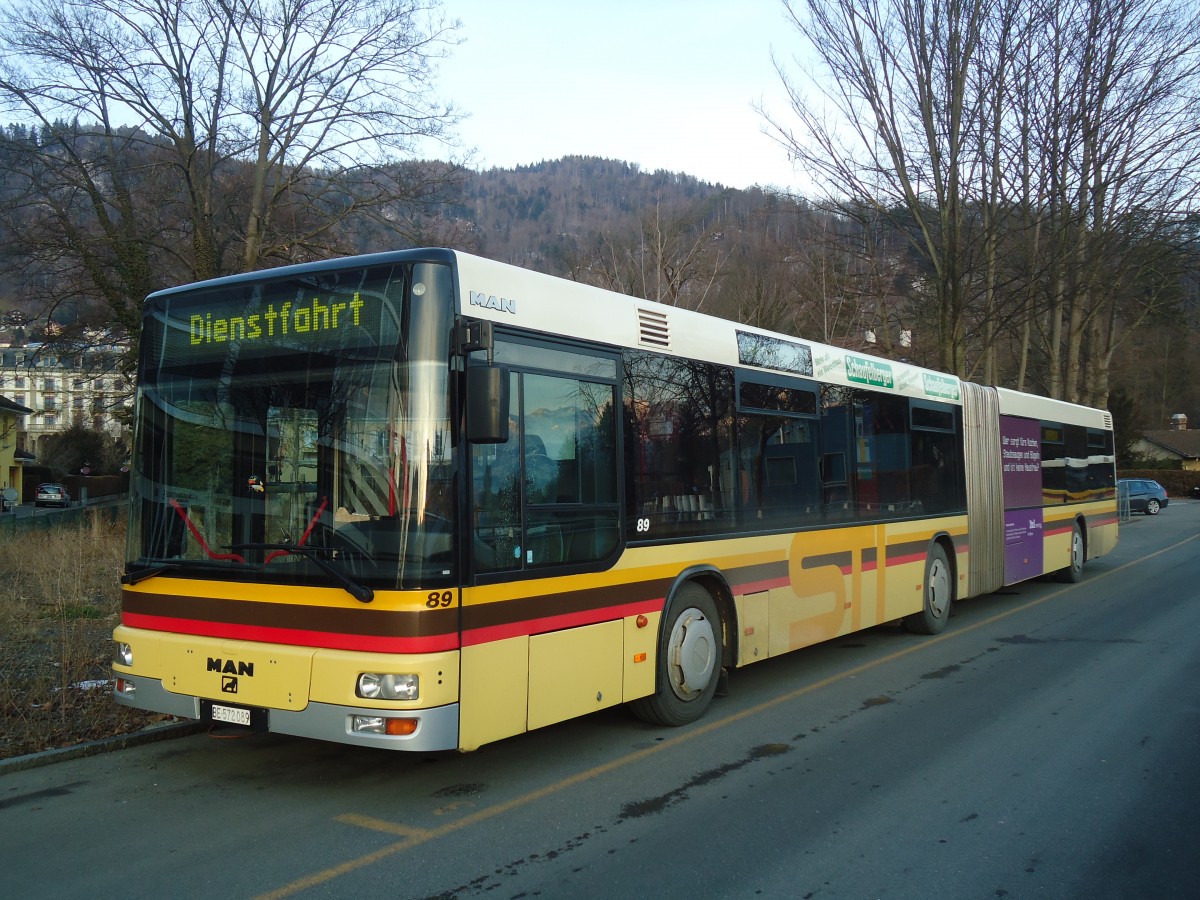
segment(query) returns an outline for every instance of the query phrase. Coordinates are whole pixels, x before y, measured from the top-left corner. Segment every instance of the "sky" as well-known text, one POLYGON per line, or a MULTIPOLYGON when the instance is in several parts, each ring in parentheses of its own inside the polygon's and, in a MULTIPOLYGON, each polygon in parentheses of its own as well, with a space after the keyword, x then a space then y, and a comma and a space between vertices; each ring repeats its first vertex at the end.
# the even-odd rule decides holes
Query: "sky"
POLYGON ((792 59, 801 43, 779 0, 442 0, 447 19, 460 19, 462 41, 439 66, 437 94, 469 116, 456 131, 463 146, 476 149, 473 169, 508 168, 577 154, 633 162, 646 171, 664 169, 735 188, 759 185, 800 190, 801 178, 794 172, 785 151, 766 134, 766 120, 752 108, 757 103, 785 122, 788 112, 787 94, 771 59, 772 50, 794 72, 792 59))

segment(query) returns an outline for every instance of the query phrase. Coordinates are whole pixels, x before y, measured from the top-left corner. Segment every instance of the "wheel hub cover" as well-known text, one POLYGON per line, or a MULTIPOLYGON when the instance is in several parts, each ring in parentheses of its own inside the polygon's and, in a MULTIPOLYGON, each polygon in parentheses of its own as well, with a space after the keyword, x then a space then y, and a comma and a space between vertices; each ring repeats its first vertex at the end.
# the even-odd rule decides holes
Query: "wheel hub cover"
POLYGON ((931 567, 929 583, 930 597, 930 606, 933 612, 939 617, 944 614, 949 604, 950 597, 949 574, 939 562, 931 567))
POLYGON ((671 680, 675 693, 682 699, 690 699, 702 692, 708 684, 716 662, 716 643, 711 624, 698 609, 686 610, 677 621, 671 635, 672 660, 675 677, 671 680))

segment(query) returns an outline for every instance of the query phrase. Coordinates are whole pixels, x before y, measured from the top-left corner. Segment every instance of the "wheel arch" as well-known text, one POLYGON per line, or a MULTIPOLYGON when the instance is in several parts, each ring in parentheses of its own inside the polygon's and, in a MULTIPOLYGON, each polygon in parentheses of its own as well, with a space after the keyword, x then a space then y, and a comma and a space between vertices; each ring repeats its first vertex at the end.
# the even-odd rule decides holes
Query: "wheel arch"
POLYGON ((670 607, 680 588, 687 583, 695 583, 707 591, 713 599, 721 619, 722 665, 729 670, 736 666, 737 640, 737 613, 732 591, 723 573, 718 567, 711 565, 696 565, 684 569, 676 578, 667 594, 664 604, 664 615, 670 607))
POLYGON ((958 588, 959 580, 959 562, 953 538, 947 531, 940 531, 934 535, 930 541, 929 551, 935 546, 939 546, 944 550, 951 574, 951 584, 954 602, 962 599, 958 588))

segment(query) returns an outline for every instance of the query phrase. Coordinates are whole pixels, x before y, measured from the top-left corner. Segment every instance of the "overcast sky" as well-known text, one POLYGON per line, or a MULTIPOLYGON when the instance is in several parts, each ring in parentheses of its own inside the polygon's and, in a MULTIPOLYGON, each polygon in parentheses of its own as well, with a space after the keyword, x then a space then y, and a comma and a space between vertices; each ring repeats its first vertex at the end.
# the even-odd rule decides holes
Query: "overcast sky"
POLYGON ((751 106, 761 101, 774 115, 787 117, 786 95, 771 60, 771 52, 790 61, 801 41, 777 0, 442 0, 448 18, 461 20, 463 41, 439 67, 438 94, 470 115, 458 131, 463 145, 477 149, 476 168, 513 167, 577 154, 634 162, 646 170, 667 169, 738 189, 756 184, 798 189, 800 183, 783 150, 764 133, 764 121, 751 106))

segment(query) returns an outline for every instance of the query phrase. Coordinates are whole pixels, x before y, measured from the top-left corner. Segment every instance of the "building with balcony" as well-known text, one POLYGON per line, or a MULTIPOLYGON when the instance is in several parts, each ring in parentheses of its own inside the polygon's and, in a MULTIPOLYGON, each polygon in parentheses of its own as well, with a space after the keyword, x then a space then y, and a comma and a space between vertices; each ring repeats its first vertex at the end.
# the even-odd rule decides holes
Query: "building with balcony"
POLYGON ((133 387, 121 373, 119 363, 128 349, 118 344, 101 344, 68 351, 48 344, 31 343, 19 346, 0 343, 0 395, 26 411, 17 415, 15 434, 17 448, 37 457, 45 439, 76 424, 107 433, 117 439, 125 436, 132 400, 133 387))

